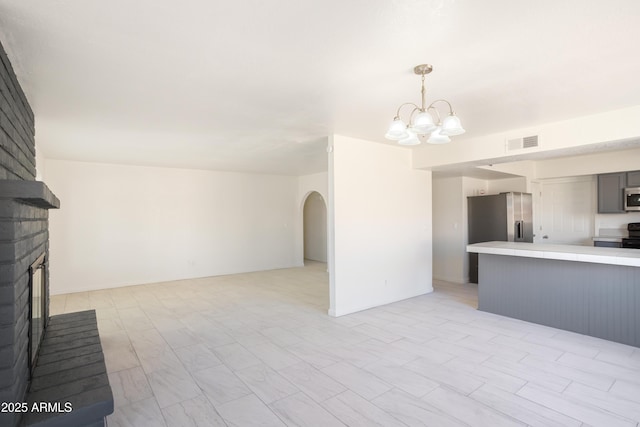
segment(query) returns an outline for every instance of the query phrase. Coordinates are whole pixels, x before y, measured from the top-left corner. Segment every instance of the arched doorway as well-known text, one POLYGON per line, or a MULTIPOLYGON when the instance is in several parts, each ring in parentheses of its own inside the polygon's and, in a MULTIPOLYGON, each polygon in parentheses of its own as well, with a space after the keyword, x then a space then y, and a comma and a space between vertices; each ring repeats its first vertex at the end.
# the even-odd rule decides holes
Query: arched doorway
POLYGON ((322 196, 317 191, 312 191, 306 198, 303 209, 303 251, 304 259, 326 263, 327 261, 327 210, 325 202, 322 196))

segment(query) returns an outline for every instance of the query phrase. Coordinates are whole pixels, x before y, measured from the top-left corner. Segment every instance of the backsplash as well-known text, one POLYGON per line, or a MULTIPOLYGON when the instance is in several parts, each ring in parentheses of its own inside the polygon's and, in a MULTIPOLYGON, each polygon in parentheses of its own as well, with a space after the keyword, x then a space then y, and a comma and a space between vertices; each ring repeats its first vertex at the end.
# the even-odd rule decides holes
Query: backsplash
POLYGON ((596 214, 594 226, 596 235, 601 236, 613 236, 616 234, 601 234, 604 233, 615 233, 616 230, 621 233, 625 238, 627 235, 627 224, 633 222, 640 222, 640 212, 628 212, 630 213, 616 214, 596 214))

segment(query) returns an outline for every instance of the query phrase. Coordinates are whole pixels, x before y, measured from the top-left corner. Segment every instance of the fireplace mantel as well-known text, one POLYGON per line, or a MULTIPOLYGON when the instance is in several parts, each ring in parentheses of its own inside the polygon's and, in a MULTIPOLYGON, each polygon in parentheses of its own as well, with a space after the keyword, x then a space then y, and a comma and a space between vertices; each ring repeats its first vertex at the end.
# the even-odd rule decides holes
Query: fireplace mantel
POLYGON ((23 203, 45 209, 60 208, 60 201, 43 182, 39 181, 7 180, 0 180, 0 199, 12 199, 17 200, 23 203))

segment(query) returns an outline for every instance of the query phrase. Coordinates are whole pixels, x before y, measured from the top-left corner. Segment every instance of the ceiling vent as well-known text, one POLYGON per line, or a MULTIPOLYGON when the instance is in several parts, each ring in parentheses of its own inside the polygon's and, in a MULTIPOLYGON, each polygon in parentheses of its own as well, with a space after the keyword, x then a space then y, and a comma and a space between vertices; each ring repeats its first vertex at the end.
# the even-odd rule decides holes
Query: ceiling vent
POLYGON ((533 135, 535 136, 530 136, 521 138, 509 139, 507 140, 506 149, 508 151, 512 151, 538 147, 538 135, 533 135))

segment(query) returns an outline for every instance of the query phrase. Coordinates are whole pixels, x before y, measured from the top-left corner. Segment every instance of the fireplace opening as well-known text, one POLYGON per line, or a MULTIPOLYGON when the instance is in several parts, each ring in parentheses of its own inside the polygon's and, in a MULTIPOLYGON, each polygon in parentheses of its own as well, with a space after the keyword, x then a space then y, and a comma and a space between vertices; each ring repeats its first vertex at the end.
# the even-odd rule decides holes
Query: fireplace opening
POLYGON ((29 340, 29 355, 30 371, 32 371, 36 365, 36 361, 40 344, 42 340, 46 326, 46 257, 44 253, 29 267, 29 286, 30 298, 29 313, 30 317, 29 340))

